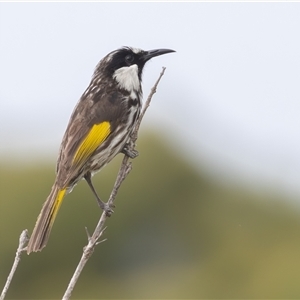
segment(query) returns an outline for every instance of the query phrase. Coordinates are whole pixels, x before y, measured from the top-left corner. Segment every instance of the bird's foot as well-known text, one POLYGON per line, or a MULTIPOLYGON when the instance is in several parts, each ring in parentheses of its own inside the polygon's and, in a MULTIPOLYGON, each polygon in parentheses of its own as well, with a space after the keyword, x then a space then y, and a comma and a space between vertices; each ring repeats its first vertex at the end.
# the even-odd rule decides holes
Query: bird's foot
POLYGON ((131 147, 127 144, 126 144, 122 150, 121 153, 125 154, 126 155, 132 159, 136 158, 139 154, 139 152, 131 147))
POLYGON ((115 205, 106 203, 100 200, 101 201, 97 201, 99 206, 100 206, 100 207, 105 213, 107 217, 110 217, 114 211, 113 212, 113 207, 114 209, 115 205))

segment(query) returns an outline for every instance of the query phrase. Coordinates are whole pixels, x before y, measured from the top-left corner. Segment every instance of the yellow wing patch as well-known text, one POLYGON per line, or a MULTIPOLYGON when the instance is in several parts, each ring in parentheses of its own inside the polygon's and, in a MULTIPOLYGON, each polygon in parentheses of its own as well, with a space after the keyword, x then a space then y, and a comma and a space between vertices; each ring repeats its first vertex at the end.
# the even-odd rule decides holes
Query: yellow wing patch
POLYGON ((73 163, 79 163, 85 161, 97 148, 103 142, 104 142, 110 133, 110 123, 106 121, 99 124, 96 124, 92 127, 87 135, 81 143, 78 148, 75 154, 73 159, 73 163))

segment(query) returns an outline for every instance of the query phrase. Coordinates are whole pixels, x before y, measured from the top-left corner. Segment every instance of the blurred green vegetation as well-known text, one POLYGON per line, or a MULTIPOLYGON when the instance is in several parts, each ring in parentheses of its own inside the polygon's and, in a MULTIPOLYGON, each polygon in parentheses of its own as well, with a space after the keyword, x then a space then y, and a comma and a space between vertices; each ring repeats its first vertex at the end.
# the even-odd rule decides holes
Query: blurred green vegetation
MULTIPOLYGON (((300 298, 300 212, 287 201, 268 193, 250 192, 239 187, 226 187, 196 170, 160 139, 151 134, 142 134, 138 144, 140 156, 134 160, 132 171, 123 184, 117 197, 115 212, 108 222, 104 237, 107 241, 99 245, 86 266, 72 295, 72 299, 155 298, 300 298)), ((86 183, 82 181, 64 200, 56 221, 47 247, 40 253, 34 253, 28 256, 24 252, 6 299, 60 299, 64 292, 81 256, 82 250, 87 241, 85 226, 92 232, 99 218, 101 212, 86 183)), ((0 258, 0 286, 3 286, 12 264, 21 231, 26 228, 31 232, 42 205, 48 194, 54 179, 55 162, 42 162, 18 168, 7 162, 0 164, 1 221, 0 232, 1 241, 0 258)), ((94 178, 95 186, 103 199, 107 198, 114 182, 122 156, 121 155, 94 178)))

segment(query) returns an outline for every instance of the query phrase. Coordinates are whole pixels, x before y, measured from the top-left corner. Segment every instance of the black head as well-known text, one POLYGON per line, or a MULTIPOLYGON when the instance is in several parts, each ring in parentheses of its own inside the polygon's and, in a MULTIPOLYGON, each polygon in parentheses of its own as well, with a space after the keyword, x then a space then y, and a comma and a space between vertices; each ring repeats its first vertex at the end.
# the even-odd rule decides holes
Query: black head
POLYGON ((157 56, 173 52, 175 52, 174 50, 166 49, 159 49, 147 51, 142 50, 137 48, 129 47, 124 47, 110 53, 102 59, 97 67, 102 69, 101 71, 111 76, 113 76, 116 70, 136 65, 138 69, 138 76, 141 81, 142 74, 143 68, 146 62, 152 58, 157 56))

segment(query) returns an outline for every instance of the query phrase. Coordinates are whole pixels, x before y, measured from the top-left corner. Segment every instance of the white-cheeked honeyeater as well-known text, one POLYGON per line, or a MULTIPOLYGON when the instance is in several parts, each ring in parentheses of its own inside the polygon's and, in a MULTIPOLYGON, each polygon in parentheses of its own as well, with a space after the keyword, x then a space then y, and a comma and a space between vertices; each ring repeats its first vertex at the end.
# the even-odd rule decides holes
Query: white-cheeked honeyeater
POLYGON ((41 251, 46 245, 57 213, 66 194, 71 192, 80 179, 85 179, 95 196, 100 207, 109 213, 112 209, 101 200, 92 184, 92 175, 99 171, 115 157, 118 153, 127 151, 126 145, 139 117, 142 105, 142 89, 141 85, 143 69, 147 61, 154 57, 175 51, 168 49, 160 49, 148 51, 130 47, 124 47, 110 53, 103 58, 96 67, 90 83, 74 109, 61 143, 56 170, 56 177, 50 193, 43 206, 31 235, 27 248, 27 253, 41 251))

